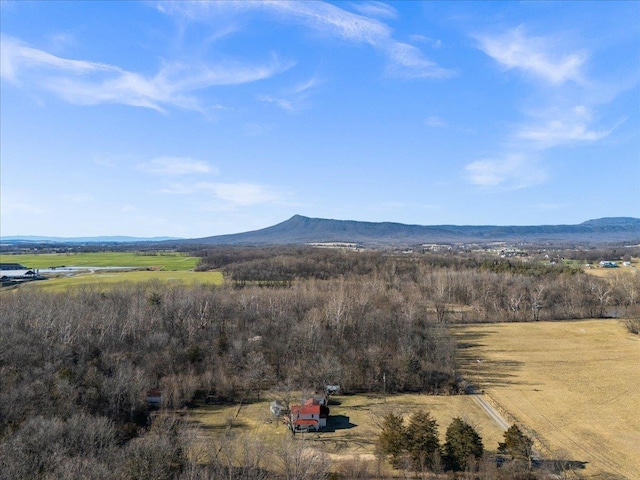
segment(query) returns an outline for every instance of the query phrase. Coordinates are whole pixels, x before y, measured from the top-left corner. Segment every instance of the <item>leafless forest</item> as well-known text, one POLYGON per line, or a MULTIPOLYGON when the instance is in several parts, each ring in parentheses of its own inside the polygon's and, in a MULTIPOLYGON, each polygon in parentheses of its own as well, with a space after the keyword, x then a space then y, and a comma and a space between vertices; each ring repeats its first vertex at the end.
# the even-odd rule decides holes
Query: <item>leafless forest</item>
MULTIPOLYGON (((190 434, 183 418, 169 415, 151 416, 144 398, 147 389, 161 388, 163 408, 171 411, 196 401, 249 402, 274 389, 315 389, 327 383, 340 384, 344 392, 413 392, 461 394, 461 379, 456 376, 456 346, 446 327, 450 323, 496 321, 526 321, 639 315, 640 275, 620 275, 604 280, 564 266, 469 256, 463 258, 421 254, 396 255, 380 252, 349 252, 288 247, 268 249, 221 248, 201 251, 200 269, 222 269, 228 281, 224 286, 168 286, 158 283, 124 284, 111 289, 82 288, 62 294, 17 289, 0 295, 0 478, 220 478, 223 474, 230 478, 327 478, 327 460, 302 455, 315 466, 306 468, 307 476, 296 476, 294 446, 285 446, 270 470, 259 461, 259 446, 236 446, 235 458, 246 458, 245 466, 195 457, 186 452, 190 434)), ((337 478, 357 478, 354 472, 337 478)), ((218 452, 231 447, 219 445, 218 452)))

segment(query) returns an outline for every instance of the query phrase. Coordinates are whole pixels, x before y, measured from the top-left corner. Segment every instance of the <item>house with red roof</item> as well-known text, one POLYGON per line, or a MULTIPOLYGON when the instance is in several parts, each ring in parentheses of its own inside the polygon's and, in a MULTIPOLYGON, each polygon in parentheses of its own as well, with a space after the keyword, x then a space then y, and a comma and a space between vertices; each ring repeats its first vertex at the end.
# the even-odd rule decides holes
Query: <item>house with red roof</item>
POLYGON ((329 409, 321 399, 313 398, 309 398, 301 405, 294 405, 291 407, 290 420, 290 425, 293 431, 317 431, 326 427, 329 414, 329 409))

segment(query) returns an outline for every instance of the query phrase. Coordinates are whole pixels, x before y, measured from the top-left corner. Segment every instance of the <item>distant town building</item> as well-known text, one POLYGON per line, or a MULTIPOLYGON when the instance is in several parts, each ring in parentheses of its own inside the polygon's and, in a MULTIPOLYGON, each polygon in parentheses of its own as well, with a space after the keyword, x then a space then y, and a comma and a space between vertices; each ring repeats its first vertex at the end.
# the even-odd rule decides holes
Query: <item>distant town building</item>
POLYGON ((618 267, 618 266, 617 262, 613 261, 602 261, 598 264, 603 268, 614 268, 618 267))

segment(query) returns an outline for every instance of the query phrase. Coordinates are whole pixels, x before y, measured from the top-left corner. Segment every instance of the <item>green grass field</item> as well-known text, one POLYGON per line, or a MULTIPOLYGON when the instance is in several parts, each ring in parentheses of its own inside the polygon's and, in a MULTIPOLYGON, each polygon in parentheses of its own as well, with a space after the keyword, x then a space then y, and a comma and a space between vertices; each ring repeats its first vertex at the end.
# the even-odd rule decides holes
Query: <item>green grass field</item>
POLYGON ((19 288, 35 288, 55 292, 63 292, 69 289, 83 285, 93 285, 107 288, 125 282, 138 283, 152 281, 179 283, 184 285, 203 284, 221 285, 224 281, 222 272, 165 271, 143 270, 139 271, 98 271, 94 273, 79 274, 71 276, 63 276, 41 281, 29 282, 19 288))
POLYGON ((129 271, 113 271, 97 270, 93 272, 84 272, 72 275, 49 276, 47 280, 24 283, 20 288, 32 288, 60 292, 83 285, 94 285, 106 288, 124 282, 138 283, 150 281, 173 282, 185 285, 200 284, 221 285, 224 281, 222 272, 193 272, 199 258, 173 252, 150 255, 128 252, 97 252, 93 253, 13 255, 0 255, 0 263, 19 263, 29 268, 44 269, 51 267, 124 267, 140 269, 129 271))
POLYGON ((19 263, 29 268, 36 268, 41 269, 50 267, 67 266, 73 266, 84 267, 88 266, 101 267, 115 266, 120 267, 131 267, 152 268, 167 271, 186 271, 194 268, 199 259, 179 253, 171 252, 150 255, 131 252, 94 252, 90 253, 48 254, 25 254, 13 255, 1 254, 0 263, 19 263))

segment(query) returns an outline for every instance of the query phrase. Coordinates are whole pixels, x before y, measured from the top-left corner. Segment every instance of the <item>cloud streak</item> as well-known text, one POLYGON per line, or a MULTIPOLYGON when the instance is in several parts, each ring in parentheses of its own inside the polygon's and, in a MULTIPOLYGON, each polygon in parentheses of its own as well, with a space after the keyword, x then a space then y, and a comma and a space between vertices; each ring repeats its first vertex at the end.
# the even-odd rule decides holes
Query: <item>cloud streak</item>
POLYGON ((477 36, 480 49, 500 64, 507 69, 518 69, 554 85, 562 84, 569 81, 582 82, 583 78, 582 68, 588 57, 585 51, 562 54, 558 52, 558 45, 549 39, 541 37, 527 37, 522 26, 501 35, 489 35, 477 36))
POLYGON ((548 177, 540 165, 536 153, 560 146, 570 146, 600 141, 610 135, 616 127, 596 128, 592 107, 602 96, 599 91, 603 86, 585 75, 589 53, 584 50, 570 51, 553 37, 528 36, 523 25, 504 33, 477 35, 478 48, 507 70, 518 70, 526 74, 524 78, 535 87, 530 92, 532 99, 528 101, 542 106, 535 111, 523 112, 526 118, 516 123, 506 140, 507 152, 494 159, 483 159, 469 163, 464 170, 470 183, 487 189, 500 188, 524 188, 547 181, 548 177))
POLYGON ((580 123, 566 123, 560 120, 550 120, 546 124, 522 128, 518 133, 516 137, 533 141, 541 147, 546 148, 558 145, 575 142, 591 142, 603 139, 610 134, 612 130, 602 131, 589 130, 587 125, 580 123))
POLYGON ((117 66, 103 63, 63 58, 29 46, 12 37, 2 36, 0 41, 1 49, 1 72, 2 78, 16 85, 34 87, 51 92, 70 103, 80 105, 92 105, 112 103, 141 107, 162 111, 167 107, 177 107, 194 110, 204 110, 193 93, 212 87, 244 84, 266 79, 284 71, 292 66, 290 62, 282 63, 275 56, 262 65, 223 64, 213 65, 204 63, 190 64, 176 62, 164 64, 156 74, 148 76, 140 73, 128 71, 117 66))
POLYGON ((139 169, 148 173, 164 176, 177 176, 182 175, 218 173, 217 169, 213 168, 206 162, 184 157, 159 157, 148 162, 137 165, 139 169))
POLYGON ((482 187, 489 189, 493 189, 497 188, 509 190, 525 188, 542 183, 547 179, 546 173, 536 165, 538 164, 530 158, 522 154, 511 154, 502 158, 494 159, 485 159, 472 162, 465 167, 470 183, 482 187))
POLYGON ((179 184, 174 184, 160 191, 162 193, 176 195, 187 195, 200 194, 211 195, 216 199, 224 202, 231 207, 246 207, 260 204, 280 202, 282 195, 272 188, 267 186, 248 182, 227 183, 223 182, 198 182, 191 185, 179 184))
POLYGON ((367 44, 381 52, 387 57, 386 73, 390 76, 402 78, 445 78, 454 75, 453 71, 442 67, 427 59, 417 47, 396 40, 390 27, 375 17, 393 18, 396 14, 396 10, 380 2, 357 3, 352 6, 361 14, 350 12, 331 4, 323 2, 278 1, 265 0, 256 2, 252 1, 234 2, 163 2, 156 7, 161 11, 170 15, 175 15, 195 21, 201 21, 206 18, 212 18, 223 13, 234 15, 255 11, 265 13, 275 17, 276 21, 294 23, 316 31, 354 43, 367 44))
POLYGON ((301 83, 277 96, 264 94, 258 97, 261 102, 273 104, 288 112, 296 112, 302 108, 310 94, 310 92, 323 82, 316 78, 311 78, 308 80, 301 83))

